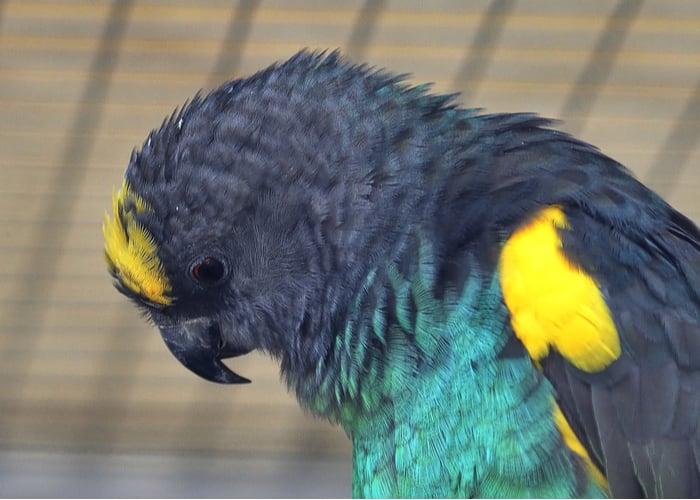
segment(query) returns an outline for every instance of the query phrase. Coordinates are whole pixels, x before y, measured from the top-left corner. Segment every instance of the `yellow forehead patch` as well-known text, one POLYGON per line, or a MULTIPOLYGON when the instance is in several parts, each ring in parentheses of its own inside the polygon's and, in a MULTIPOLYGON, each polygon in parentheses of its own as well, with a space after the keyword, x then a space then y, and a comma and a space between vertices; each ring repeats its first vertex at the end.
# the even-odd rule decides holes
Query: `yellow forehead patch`
POLYGON ((135 220, 135 214, 142 213, 150 209, 145 201, 131 190, 128 184, 125 180, 121 189, 112 193, 113 219, 106 214, 103 226, 103 232, 105 240, 105 258, 110 272, 124 287, 151 302, 167 306, 173 302, 169 294, 171 287, 158 255, 155 242, 147 230, 135 220), (126 210, 127 205, 134 208, 126 210))
POLYGON ((515 231, 503 247, 500 260, 500 278, 504 300, 511 316, 511 324, 516 335, 536 362, 547 356, 550 348, 556 349, 569 363, 587 372, 596 372, 602 370, 620 356, 621 349, 617 331, 606 303, 595 281, 565 256, 558 230, 569 228, 564 212, 559 207, 553 206, 542 210, 534 220, 515 231))

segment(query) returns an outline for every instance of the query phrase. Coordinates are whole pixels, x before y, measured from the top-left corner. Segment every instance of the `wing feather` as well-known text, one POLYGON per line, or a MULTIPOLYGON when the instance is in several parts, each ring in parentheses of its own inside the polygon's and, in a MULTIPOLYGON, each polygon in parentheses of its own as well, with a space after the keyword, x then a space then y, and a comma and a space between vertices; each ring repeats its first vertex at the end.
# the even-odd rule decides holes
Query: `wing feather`
POLYGON ((557 205, 558 216, 550 217, 552 207, 546 207, 516 230, 504 246, 500 263, 502 289, 515 333, 555 387, 563 413, 595 462, 603 467, 613 496, 697 496, 700 482, 698 423, 700 416, 700 303, 696 286, 700 285, 700 235, 693 224, 665 204, 656 225, 644 220, 626 224, 583 210, 557 205), (522 239, 545 226, 556 231, 558 239, 546 241, 536 238, 522 239), (595 284, 583 293, 573 294, 567 289, 585 279, 595 284), (533 349, 534 332, 545 339, 548 349, 533 349), (587 319, 590 331, 569 319, 571 315, 587 319), (574 352, 565 346, 583 342, 589 349, 574 352), (591 304, 602 300, 607 308, 591 313, 591 304), (542 281, 554 282, 561 289, 545 291, 542 281), (563 300, 553 301, 542 295, 559 292, 563 300), (569 263, 568 269, 554 261, 560 258, 569 263), (605 313, 613 329, 611 338, 605 313), (562 272, 571 274, 562 280, 562 272))

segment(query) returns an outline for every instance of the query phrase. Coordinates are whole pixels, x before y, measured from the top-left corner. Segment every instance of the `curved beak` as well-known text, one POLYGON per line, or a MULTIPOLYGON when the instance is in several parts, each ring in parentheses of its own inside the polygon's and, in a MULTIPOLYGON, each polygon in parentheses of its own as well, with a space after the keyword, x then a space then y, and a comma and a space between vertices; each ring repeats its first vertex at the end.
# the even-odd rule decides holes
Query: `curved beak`
POLYGON ((206 380, 219 383, 234 384, 248 383, 251 381, 240 376, 227 367, 221 359, 247 354, 248 350, 239 350, 228 348, 223 339, 218 325, 214 322, 205 318, 198 318, 178 323, 159 326, 161 335, 171 353, 188 369, 206 380))

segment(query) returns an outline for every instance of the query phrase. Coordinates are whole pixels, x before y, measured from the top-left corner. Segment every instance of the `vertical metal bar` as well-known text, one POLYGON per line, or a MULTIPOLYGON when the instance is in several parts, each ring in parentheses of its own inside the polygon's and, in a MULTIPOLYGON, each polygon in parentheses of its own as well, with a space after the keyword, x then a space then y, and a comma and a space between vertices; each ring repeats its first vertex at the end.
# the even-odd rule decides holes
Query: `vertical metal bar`
POLYGON ((661 184, 657 182, 654 188, 661 196, 669 196, 677 184, 677 180, 687 166, 688 160, 700 137, 700 80, 696 85, 683 110, 678 116, 669 134, 657 153, 654 161, 647 175, 647 179, 652 183, 662 177, 668 181, 661 184))
POLYGON ((460 90, 461 96, 460 100, 468 105, 476 93, 485 75, 491 61, 493 51, 501 37, 508 17, 511 13, 515 5, 515 0, 493 0, 490 4, 481 21, 472 41, 469 45, 465 58, 453 81, 453 88, 460 90))
POLYGON ((376 28, 380 14, 385 6, 387 0, 366 0, 353 27, 345 49, 346 55, 351 59, 358 62, 365 56, 367 47, 376 28))
POLYGON ((580 133, 584 128, 591 109, 602 87, 608 79, 632 25, 643 5, 643 1, 637 0, 621 0, 607 21, 590 54, 590 58, 583 67, 564 104, 560 113, 560 117, 565 120, 565 126, 568 131, 575 135, 580 133))
POLYGON ((208 83, 209 88, 220 83, 220 79, 229 79, 234 77, 240 66, 246 44, 250 34, 252 24, 256 11, 260 4, 260 0, 240 0, 237 7, 232 11, 226 38, 222 43, 217 60, 209 76, 208 83))

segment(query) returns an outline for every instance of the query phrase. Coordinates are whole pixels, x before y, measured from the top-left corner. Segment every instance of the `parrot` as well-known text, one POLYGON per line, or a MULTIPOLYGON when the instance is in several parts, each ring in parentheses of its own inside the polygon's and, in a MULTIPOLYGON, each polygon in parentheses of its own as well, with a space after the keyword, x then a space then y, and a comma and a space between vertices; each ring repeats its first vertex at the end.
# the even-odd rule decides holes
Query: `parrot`
POLYGON ((199 91, 164 120, 131 155, 121 186, 112 191, 112 205, 103 222, 104 256, 115 287, 146 314, 175 358, 199 377, 225 385, 251 382, 233 370, 234 358, 258 350, 279 362, 282 381, 307 412, 341 426, 352 443, 352 493, 354 497, 689 497, 700 496, 700 232, 697 226, 634 176, 630 170, 591 145, 557 129, 556 122, 534 113, 491 113, 459 104, 458 95, 433 92, 431 84, 411 84, 407 75, 348 60, 340 51, 303 50, 248 77, 232 80, 207 93, 199 91))

